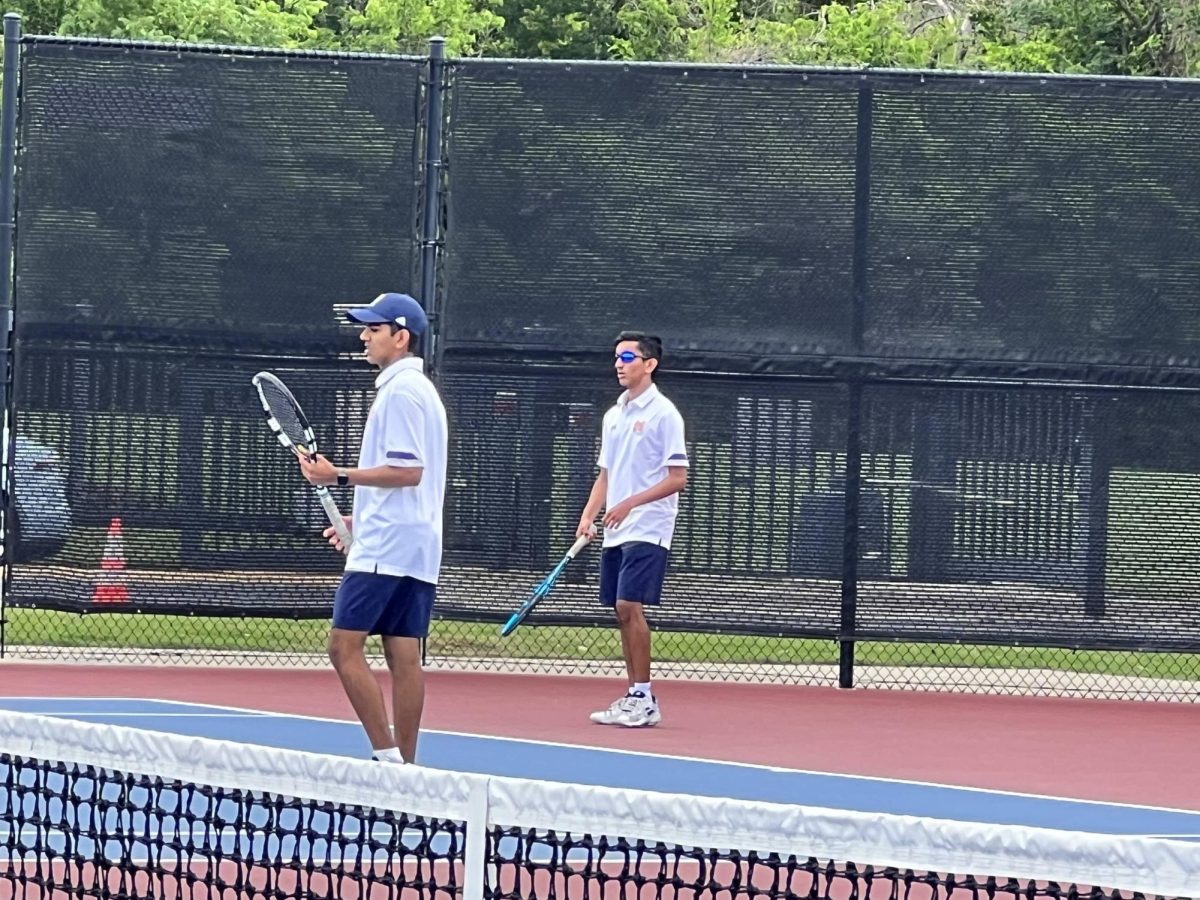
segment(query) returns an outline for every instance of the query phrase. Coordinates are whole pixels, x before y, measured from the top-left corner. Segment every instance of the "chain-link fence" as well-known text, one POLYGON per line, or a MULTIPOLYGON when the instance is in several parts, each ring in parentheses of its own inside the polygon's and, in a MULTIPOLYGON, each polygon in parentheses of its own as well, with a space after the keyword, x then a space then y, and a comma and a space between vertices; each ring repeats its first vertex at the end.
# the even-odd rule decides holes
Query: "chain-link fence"
POLYGON ((451 421, 446 563, 427 652, 431 664, 536 671, 616 672, 620 639, 596 598, 597 554, 586 552, 521 630, 501 639, 497 627, 567 547, 595 472, 600 419, 617 394, 607 352, 618 329, 637 326, 663 334, 668 354, 660 385, 685 415, 692 465, 653 649, 660 676, 1193 699, 1200 679, 1200 451, 1193 434, 1200 391, 1200 84, 1187 82, 464 60, 447 63, 439 116, 423 59, 158 46, 29 37, 20 46, 12 462, 4 648, 23 657, 320 664, 339 560, 314 536, 324 514, 263 426, 249 376, 272 368, 296 391, 334 459, 355 455, 373 384, 331 308, 430 282, 438 376, 451 421), (437 228, 423 227, 424 197, 436 197, 437 228))

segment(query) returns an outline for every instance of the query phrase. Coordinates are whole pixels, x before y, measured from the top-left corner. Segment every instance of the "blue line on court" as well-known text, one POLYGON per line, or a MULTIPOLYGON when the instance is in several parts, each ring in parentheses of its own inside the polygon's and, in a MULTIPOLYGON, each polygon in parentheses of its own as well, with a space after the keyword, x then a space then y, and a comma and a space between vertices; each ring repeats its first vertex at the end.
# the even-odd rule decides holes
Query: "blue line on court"
MULTIPOLYGON (((1111 834, 1200 837, 1200 812, 1193 812, 1055 798, 874 778, 869 778, 433 731, 422 732, 419 755, 423 764, 451 770, 589 784, 979 822, 1011 824, 1111 834)), ((124 699, 0 698, 0 708, 130 727, 361 758, 366 758, 368 746, 357 723, 168 701, 124 699)))

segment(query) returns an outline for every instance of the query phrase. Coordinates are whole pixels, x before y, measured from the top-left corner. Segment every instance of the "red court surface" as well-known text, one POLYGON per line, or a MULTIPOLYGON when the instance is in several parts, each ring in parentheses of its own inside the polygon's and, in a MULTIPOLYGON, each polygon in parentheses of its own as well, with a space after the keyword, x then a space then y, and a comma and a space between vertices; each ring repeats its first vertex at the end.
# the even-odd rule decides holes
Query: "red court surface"
MULTIPOLYGON (((1200 706, 1188 704, 975 695, 668 681, 655 682, 664 713, 664 723, 653 729, 619 729, 591 724, 588 712, 606 706, 624 687, 615 679, 429 671, 424 728, 813 770, 1200 811, 1200 706)), ((274 668, 194 668, 50 665, 6 662, 0 665, 0 695, 36 697, 125 697, 169 699, 350 720, 354 716, 333 671, 274 668)))

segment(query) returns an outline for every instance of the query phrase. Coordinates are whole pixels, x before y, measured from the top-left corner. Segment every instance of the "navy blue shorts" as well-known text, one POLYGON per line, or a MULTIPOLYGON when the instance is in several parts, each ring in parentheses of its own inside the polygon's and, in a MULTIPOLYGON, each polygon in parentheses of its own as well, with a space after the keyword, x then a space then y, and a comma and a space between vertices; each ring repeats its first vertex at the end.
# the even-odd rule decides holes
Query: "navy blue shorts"
POLYGON ((615 607, 617 599, 655 605, 660 604, 662 587, 666 573, 669 550, 656 544, 637 541, 632 541, 604 549, 601 556, 600 599, 604 606, 615 607))
POLYGON ((436 585, 412 578, 373 573, 351 571, 344 574, 334 599, 333 628, 387 636, 426 637, 428 633, 436 585))

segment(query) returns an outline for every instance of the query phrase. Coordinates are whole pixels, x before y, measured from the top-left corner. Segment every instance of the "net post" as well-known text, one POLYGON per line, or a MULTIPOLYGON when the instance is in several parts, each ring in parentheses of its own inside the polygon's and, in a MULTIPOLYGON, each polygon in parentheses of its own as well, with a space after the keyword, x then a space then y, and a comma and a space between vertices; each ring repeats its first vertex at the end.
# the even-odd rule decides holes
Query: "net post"
POLYGON ((468 813, 466 821, 466 842, 464 864, 465 870, 464 874, 462 900, 483 900, 485 887, 486 857, 489 813, 490 779, 486 777, 473 777, 468 799, 468 813))
POLYGON ((443 81, 445 38, 435 34, 429 42, 427 97, 425 108, 423 162, 423 198, 420 255, 421 297, 429 322, 425 351, 426 365, 432 379, 439 368, 441 320, 440 313, 440 298, 437 294, 437 277, 442 166, 441 153, 443 134, 443 81))
POLYGON ((2 95, 0 99, 0 238, 0 313, 3 317, 3 377, 0 381, 0 423, 3 436, 3 464, 0 469, 4 500, 1 526, 3 553, 0 598, 0 658, 4 655, 6 647, 6 598, 10 596, 9 585, 11 571, 12 541, 12 467, 15 439, 12 429, 13 417, 11 413, 13 373, 13 337, 15 322, 13 311, 13 276, 12 265, 15 248, 15 156, 17 135, 21 18, 18 13, 10 12, 4 15, 4 50, 2 95))

